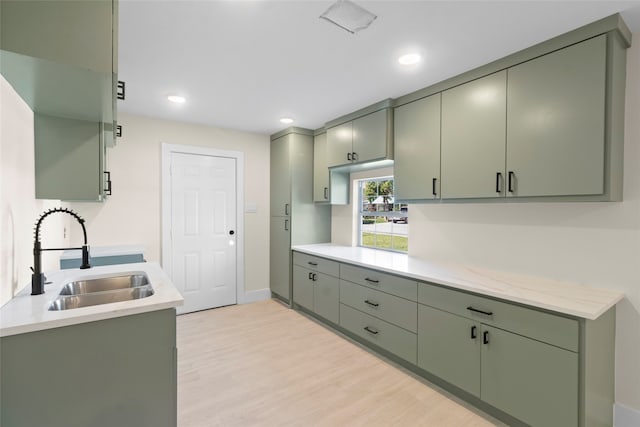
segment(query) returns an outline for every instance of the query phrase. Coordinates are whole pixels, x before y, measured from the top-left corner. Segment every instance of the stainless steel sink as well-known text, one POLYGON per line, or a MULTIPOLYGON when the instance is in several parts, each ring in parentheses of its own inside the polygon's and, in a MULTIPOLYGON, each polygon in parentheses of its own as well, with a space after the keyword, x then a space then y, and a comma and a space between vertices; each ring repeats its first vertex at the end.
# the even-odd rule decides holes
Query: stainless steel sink
POLYGON ((71 309, 90 306, 106 304, 143 298, 153 295, 154 291, 151 284, 147 284, 134 287, 87 293, 76 295, 64 295, 60 294, 57 299, 51 302, 48 309, 50 311, 66 310, 71 309))
POLYGON ((50 303, 48 310, 52 311, 65 310, 77 308, 145 298, 154 294, 154 291, 145 272, 135 271, 130 272, 90 278, 75 281, 65 284, 56 299, 50 303))
POLYGON ((91 293, 133 288, 145 286, 150 283, 146 274, 142 272, 131 272, 122 274, 104 277, 98 277, 90 279, 74 281, 66 284, 61 290, 60 295, 81 295, 91 293))

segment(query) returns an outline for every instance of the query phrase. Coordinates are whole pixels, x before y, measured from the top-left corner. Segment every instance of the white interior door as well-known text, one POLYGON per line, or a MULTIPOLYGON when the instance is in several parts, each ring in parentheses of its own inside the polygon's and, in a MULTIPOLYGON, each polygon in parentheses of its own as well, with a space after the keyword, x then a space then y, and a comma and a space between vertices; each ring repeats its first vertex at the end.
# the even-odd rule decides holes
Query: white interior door
POLYGON ((236 177, 236 160, 232 158, 172 152, 171 157, 171 212, 172 280, 185 299, 184 305, 177 308, 179 314, 228 305, 236 303, 236 177))

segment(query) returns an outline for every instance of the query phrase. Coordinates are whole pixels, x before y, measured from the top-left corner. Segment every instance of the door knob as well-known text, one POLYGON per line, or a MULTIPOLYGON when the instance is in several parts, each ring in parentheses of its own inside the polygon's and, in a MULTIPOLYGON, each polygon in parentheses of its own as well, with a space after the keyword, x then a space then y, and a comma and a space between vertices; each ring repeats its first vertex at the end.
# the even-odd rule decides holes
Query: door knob
POLYGON ((235 233, 235 231, 234 230, 230 230, 229 233, 229 235, 234 235, 235 233))

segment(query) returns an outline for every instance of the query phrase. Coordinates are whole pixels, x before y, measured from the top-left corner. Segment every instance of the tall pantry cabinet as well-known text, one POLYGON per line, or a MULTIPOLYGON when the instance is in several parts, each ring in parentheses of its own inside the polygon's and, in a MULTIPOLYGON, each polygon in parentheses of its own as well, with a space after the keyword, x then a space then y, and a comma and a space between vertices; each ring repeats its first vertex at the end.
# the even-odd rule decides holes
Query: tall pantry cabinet
POLYGON ((291 246, 294 245, 329 242, 331 237, 330 219, 331 215, 330 205, 313 204, 313 166, 314 154, 313 131, 300 128, 292 127, 271 136, 270 175, 270 289, 275 296, 289 303, 292 296, 292 263, 291 246))

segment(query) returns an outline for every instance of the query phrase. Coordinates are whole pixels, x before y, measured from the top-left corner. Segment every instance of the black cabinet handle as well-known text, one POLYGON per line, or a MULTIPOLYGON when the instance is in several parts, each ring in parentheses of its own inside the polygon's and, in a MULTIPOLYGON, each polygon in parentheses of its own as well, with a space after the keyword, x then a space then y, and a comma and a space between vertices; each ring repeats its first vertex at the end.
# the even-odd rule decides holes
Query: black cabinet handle
POLYGON ((285 204, 285 215, 289 215, 289 204, 285 204))
POLYGON ((103 172, 106 176, 106 187, 104 190, 105 195, 112 195, 112 183, 110 175, 110 171, 105 171, 103 172))
POLYGON ((310 272, 308 274, 308 278, 309 280, 313 280, 312 278, 312 274, 314 273, 310 272))
POLYGON ((308 261, 308 264, 312 266, 317 266, 318 264, 314 262, 310 261, 308 261))
POLYGON ((502 174, 501 172, 497 172, 496 175, 496 191, 497 193, 501 193, 502 191, 502 184, 501 186, 502 180, 502 174))
POLYGON ((474 307, 471 306, 467 307, 467 311, 468 310, 479 313, 489 316, 492 316, 493 314, 493 312, 489 312, 473 308, 474 307))
POLYGON ((508 191, 512 193, 514 192, 513 187, 513 183, 515 180, 515 174, 513 171, 509 171, 508 174, 508 191))
POLYGON ((369 279, 371 278, 366 277, 364 280, 370 283, 377 284, 379 283, 379 280, 373 279, 369 279))
POLYGON ((433 196, 437 196, 436 188, 437 178, 433 178, 432 181, 432 194, 433 196))
POLYGON ((365 300, 364 302, 369 305, 374 307, 378 307, 379 305, 379 303, 372 302, 368 300, 365 300))
POLYGON ((353 159, 351 157, 352 153, 348 153, 347 156, 347 160, 350 161, 353 159))
POLYGON ((367 326, 363 328, 365 329, 364 330, 374 335, 376 335, 380 332, 379 331, 374 329, 367 326))
POLYGON ((317 281, 317 277, 316 273, 313 273, 312 279, 314 282, 317 281))
POLYGON ((116 128, 116 133, 115 131, 116 137, 122 137, 123 133, 123 130, 122 125, 117 125, 116 128))
POLYGON ((470 338, 472 339, 476 339, 477 337, 477 328, 476 326, 472 326, 471 329, 471 333, 470 338))
POLYGON ((289 220, 286 219, 284 223, 284 229, 285 231, 289 231, 289 220))
POLYGON ((328 194, 328 187, 324 187, 324 199, 327 200, 329 199, 328 194))
POLYGON ((489 342, 489 331, 484 331, 483 334, 483 344, 488 344, 489 342))
POLYGON ((353 161, 357 161, 358 160, 358 156, 356 152, 352 152, 352 159, 353 161))
POLYGON ((125 95, 126 85, 124 81, 118 81, 117 84, 117 99, 121 100, 125 100, 125 95))

